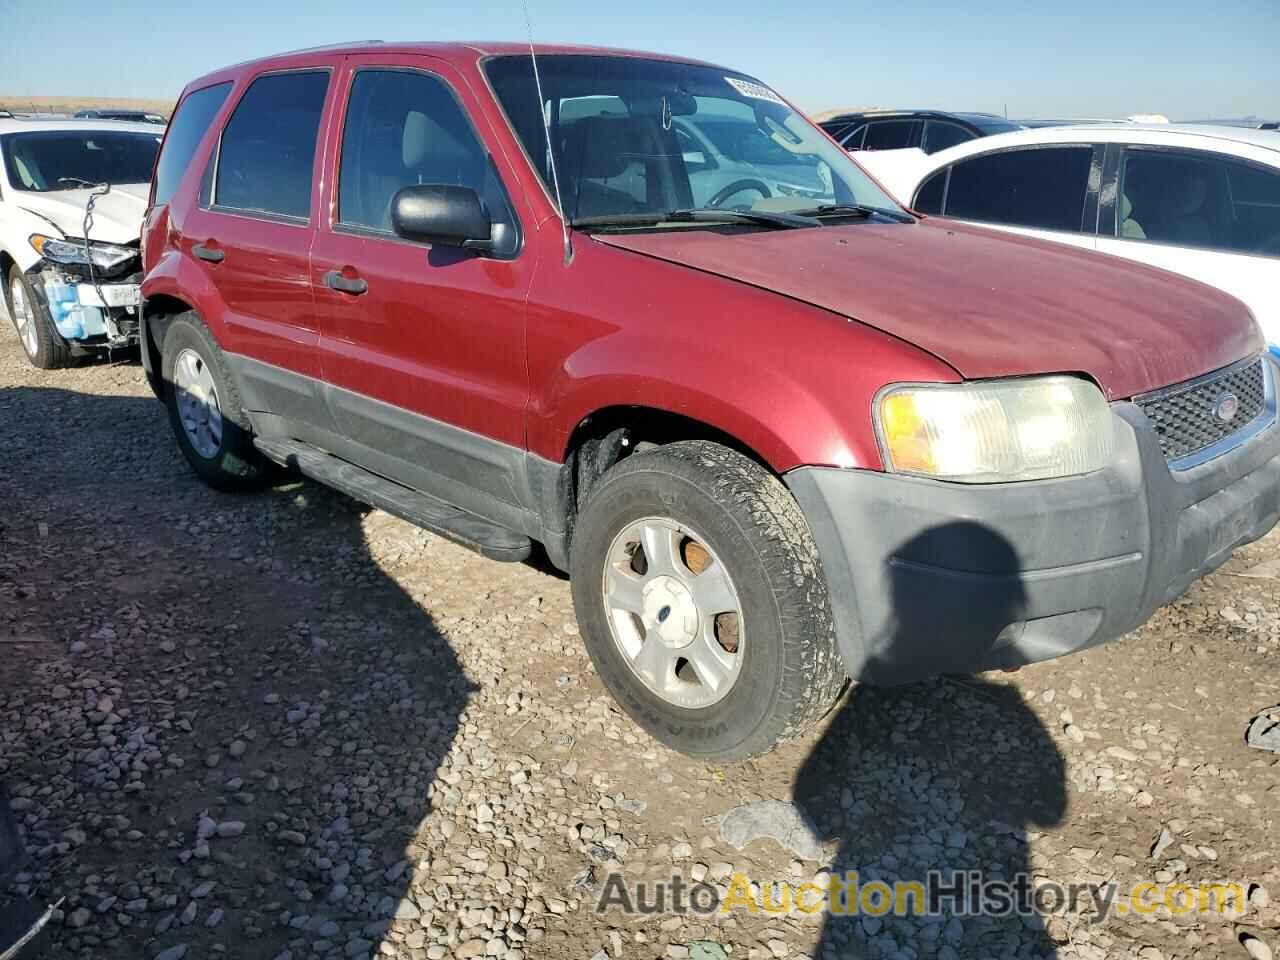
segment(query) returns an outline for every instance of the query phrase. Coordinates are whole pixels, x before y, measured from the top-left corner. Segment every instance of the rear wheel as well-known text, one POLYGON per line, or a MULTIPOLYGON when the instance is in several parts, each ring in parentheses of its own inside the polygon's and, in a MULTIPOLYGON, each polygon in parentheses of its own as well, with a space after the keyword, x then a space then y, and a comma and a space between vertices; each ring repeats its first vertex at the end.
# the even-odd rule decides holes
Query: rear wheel
POLYGON ((778 742, 805 733, 832 705, 846 679, 836 644, 827 592, 812 536, 798 506, 781 482, 748 458, 717 444, 701 441, 674 444, 628 458, 611 469, 590 496, 575 527, 571 561, 575 605, 588 650, 603 681, 627 712, 654 737, 685 754, 712 759, 740 759, 766 752, 778 742))
POLYGON ((221 351, 205 325, 193 311, 177 316, 170 324, 165 336, 162 353, 162 372, 171 424, 181 450, 197 474, 208 484, 222 490, 244 490, 259 487, 267 475, 266 463, 253 444, 252 431, 242 406, 238 390, 221 351))
POLYGON ((23 349, 32 365, 40 369, 57 369, 72 365, 73 361, 69 344, 57 333, 46 304, 36 293, 18 266, 14 265, 10 269, 7 281, 7 299, 9 311, 23 349))

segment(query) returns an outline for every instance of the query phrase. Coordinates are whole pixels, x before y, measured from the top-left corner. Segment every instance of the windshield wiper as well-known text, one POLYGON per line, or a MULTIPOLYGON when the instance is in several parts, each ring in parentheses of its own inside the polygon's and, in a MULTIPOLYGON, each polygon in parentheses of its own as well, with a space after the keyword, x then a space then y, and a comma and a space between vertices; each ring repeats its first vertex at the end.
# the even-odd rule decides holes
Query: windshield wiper
POLYGON ((905 212, 856 203, 832 203, 792 212, 796 215, 812 217, 816 216, 831 215, 868 217, 873 216, 883 216, 904 223, 910 223, 915 222, 915 218, 905 212))
POLYGON ((790 212, 725 209, 714 207, 673 210, 667 216, 668 220, 679 222, 749 222, 784 228, 801 228, 822 226, 821 222, 813 217, 800 215, 790 212))
POLYGON ((92 188, 94 189, 106 186, 106 184, 89 181, 78 177, 59 177, 57 183, 66 185, 62 189, 75 189, 92 188))
POLYGON ((614 226, 652 226, 672 222, 738 223, 752 223, 783 229, 817 227, 822 225, 820 221, 810 216, 800 216, 787 212, 755 211, 741 211, 709 207, 678 209, 660 213, 644 213, 605 215, 578 218, 570 222, 575 227, 614 226))

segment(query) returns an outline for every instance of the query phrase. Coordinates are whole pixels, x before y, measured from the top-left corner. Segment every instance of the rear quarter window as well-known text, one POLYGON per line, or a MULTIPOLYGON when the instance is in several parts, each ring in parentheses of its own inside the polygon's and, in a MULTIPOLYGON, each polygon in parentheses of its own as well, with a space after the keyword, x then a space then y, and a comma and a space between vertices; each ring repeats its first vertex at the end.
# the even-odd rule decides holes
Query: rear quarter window
POLYGON ((156 204, 165 204, 171 199, 197 148, 233 86, 229 81, 191 92, 180 104, 170 124, 156 167, 154 178, 156 204))

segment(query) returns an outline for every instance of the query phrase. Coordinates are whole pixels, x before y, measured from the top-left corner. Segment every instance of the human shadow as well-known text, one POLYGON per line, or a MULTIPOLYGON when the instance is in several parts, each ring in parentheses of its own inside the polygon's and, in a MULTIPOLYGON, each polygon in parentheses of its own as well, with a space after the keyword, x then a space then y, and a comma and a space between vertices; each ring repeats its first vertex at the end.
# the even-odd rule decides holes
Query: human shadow
POLYGON ((0 767, 30 861, 0 895, 0 914, 66 899, 45 932, 57 954, 109 958, 151 957, 186 944, 188 956, 263 957, 329 955, 372 959, 388 939, 397 955, 432 923, 431 881, 424 868, 443 843, 439 807, 459 804, 458 788, 435 782, 473 688, 433 618, 387 571, 415 549, 410 529, 326 489, 283 475, 256 495, 225 495, 200 484, 177 450, 164 407, 151 399, 22 386, 0 390, 0 501, 8 504, 0 534, 0 634, 14 622, 43 643, 0 646, 0 767))
MULTIPOLYGON (((907 686, 879 687, 857 683, 796 776, 793 798, 827 840, 839 841, 829 872, 856 892, 830 895, 816 958, 931 956, 946 960, 1008 956, 1054 957, 1057 947, 1039 901, 1030 898, 1029 829, 1058 824, 1067 806, 1063 759, 1046 729, 1013 686, 968 676, 944 677, 907 686), (1027 913, 985 913, 945 897, 949 887, 963 887, 978 870, 983 881, 1002 881, 1026 891, 1027 913), (906 916, 882 909, 877 882, 928 885, 931 875, 941 897, 918 910, 905 898, 906 916)), ((876 675, 881 663, 901 663, 926 640, 947 644, 946 625, 907 564, 892 566, 893 638, 863 675, 876 675)), ((974 522, 956 522, 925 532, 895 552, 897 556, 920 557, 940 543, 964 542, 994 570, 1018 571, 1017 551, 995 531, 974 522)), ((1005 577, 999 603, 973 611, 972 618, 990 630, 992 643, 1003 626, 1020 621, 1026 601, 1020 579, 1005 577)))

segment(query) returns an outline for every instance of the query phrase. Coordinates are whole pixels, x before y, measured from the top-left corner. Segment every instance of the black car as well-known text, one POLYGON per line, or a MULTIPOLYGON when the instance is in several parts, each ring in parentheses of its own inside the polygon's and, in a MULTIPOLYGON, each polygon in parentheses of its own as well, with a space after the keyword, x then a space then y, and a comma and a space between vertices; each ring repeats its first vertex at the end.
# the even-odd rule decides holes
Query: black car
POLYGON ((930 110, 903 110, 899 111, 869 111, 841 114, 822 121, 818 125, 847 150, 890 150, 916 147, 928 154, 977 138, 1024 129, 1023 125, 993 114, 975 113, 953 113, 930 110))

